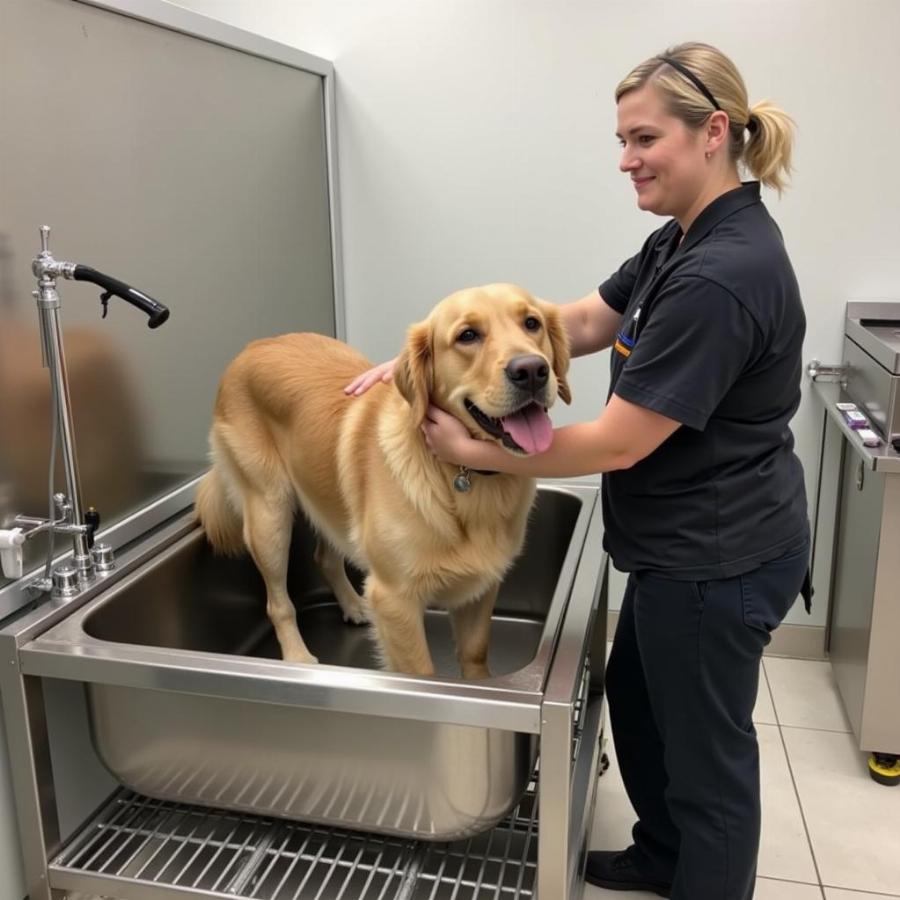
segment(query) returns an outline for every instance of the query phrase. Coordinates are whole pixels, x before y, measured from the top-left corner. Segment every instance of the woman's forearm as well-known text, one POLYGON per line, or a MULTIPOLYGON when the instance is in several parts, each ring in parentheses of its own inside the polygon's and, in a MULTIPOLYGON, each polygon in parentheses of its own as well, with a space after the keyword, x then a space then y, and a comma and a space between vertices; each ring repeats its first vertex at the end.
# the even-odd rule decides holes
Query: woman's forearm
POLYGON ((628 448, 617 443, 604 436, 601 421, 593 421, 555 428, 552 444, 548 450, 540 454, 528 456, 513 455, 491 441, 473 441, 466 450, 467 459, 465 463, 470 468, 536 477, 561 478, 595 474, 630 467, 634 461, 628 448))
POLYGON ((423 429, 429 446, 438 457, 446 462, 471 468, 537 477, 575 477, 629 468, 652 452, 680 427, 679 422, 613 395, 603 412, 597 419, 554 429, 551 446, 544 452, 527 456, 512 454, 493 441, 473 439, 464 425, 452 415, 435 407, 430 407, 423 429))

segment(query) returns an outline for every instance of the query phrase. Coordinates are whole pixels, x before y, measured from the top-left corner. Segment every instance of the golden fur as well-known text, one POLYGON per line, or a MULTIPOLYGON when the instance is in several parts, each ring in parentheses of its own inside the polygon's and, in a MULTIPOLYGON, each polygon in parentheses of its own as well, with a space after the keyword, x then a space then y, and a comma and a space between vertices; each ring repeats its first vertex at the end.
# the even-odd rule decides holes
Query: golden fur
POLYGON ((317 334, 292 334, 252 342, 230 365, 221 379, 210 437, 214 465, 200 486, 196 508, 212 545, 221 552, 249 550, 267 585, 267 611, 286 660, 315 662, 297 629, 295 611, 285 588, 292 520, 299 503, 321 537, 316 558, 346 617, 358 623, 370 618, 386 666, 399 671, 430 675, 434 671, 425 636, 424 611, 427 605, 445 607, 451 614, 461 668, 465 677, 486 677, 490 616, 500 581, 520 549, 534 492, 534 480, 511 475, 473 476, 472 490, 462 494, 452 487, 458 468, 441 462, 427 448, 420 427, 430 401, 463 420, 473 435, 492 440, 465 408, 467 397, 489 416, 500 417, 522 403, 504 370, 510 359, 540 356, 551 371, 538 402, 549 407, 558 393, 568 403, 568 344, 557 309, 512 285, 491 285, 458 292, 439 303, 425 321, 411 327, 390 384, 378 384, 358 398, 346 396, 342 388, 371 364, 348 345, 317 334), (362 599, 347 581, 344 558, 368 573, 362 599), (464 329, 475 329, 480 340, 463 343, 458 338, 464 329))

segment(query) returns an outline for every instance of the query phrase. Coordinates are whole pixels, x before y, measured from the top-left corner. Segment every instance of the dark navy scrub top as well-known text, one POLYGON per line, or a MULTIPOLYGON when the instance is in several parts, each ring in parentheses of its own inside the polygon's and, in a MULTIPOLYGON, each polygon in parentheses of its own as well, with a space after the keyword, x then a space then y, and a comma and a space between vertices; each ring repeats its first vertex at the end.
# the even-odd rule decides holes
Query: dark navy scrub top
POLYGON ((808 530, 804 480, 788 424, 800 401, 801 353, 805 322, 798 285, 778 228, 761 202, 759 184, 751 181, 718 197, 698 216, 684 237, 675 219, 652 234, 639 252, 598 288, 605 303, 624 315, 612 353, 610 393, 683 423, 681 427, 655 451, 629 469, 604 474, 602 492, 606 546, 616 567, 623 571, 650 570, 677 580, 704 580, 736 576, 803 546, 808 530))

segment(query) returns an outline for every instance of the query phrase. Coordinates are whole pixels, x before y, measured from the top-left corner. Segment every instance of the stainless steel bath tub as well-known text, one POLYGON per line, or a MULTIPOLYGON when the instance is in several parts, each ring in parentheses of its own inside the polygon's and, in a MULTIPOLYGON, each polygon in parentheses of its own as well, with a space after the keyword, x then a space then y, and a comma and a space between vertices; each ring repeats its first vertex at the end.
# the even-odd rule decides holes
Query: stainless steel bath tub
MULTIPOLYGON (((313 537, 302 523, 295 528, 289 582, 303 636, 322 664, 307 666, 282 662, 266 616, 263 585, 250 560, 212 558, 201 531, 193 530, 22 648, 24 666, 42 674, 86 682, 95 746, 106 766, 123 784, 152 797, 418 838, 453 840, 493 827, 518 803, 533 773, 542 721, 543 693, 576 581, 580 583, 579 621, 584 629, 601 575, 599 546, 584 548, 588 530, 597 535, 596 489, 540 487, 524 550, 502 587, 494 615, 488 680, 470 683, 459 678, 447 616, 434 610, 426 617, 429 642, 439 675, 427 678, 378 671, 365 628, 344 624, 312 561, 313 537)), ((580 665, 587 636, 568 638, 580 665)))

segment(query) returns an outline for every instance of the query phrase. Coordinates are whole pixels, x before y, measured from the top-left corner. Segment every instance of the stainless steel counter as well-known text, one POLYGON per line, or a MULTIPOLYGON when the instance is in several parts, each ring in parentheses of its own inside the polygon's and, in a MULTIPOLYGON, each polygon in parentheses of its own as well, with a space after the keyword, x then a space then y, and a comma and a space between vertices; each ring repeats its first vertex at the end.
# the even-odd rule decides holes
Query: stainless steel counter
POLYGON ((884 473, 900 473, 900 454, 887 443, 877 448, 865 447, 856 431, 849 426, 835 404, 839 402, 855 402, 839 383, 813 382, 812 389, 817 400, 821 402, 831 422, 836 425, 867 469, 884 473))

